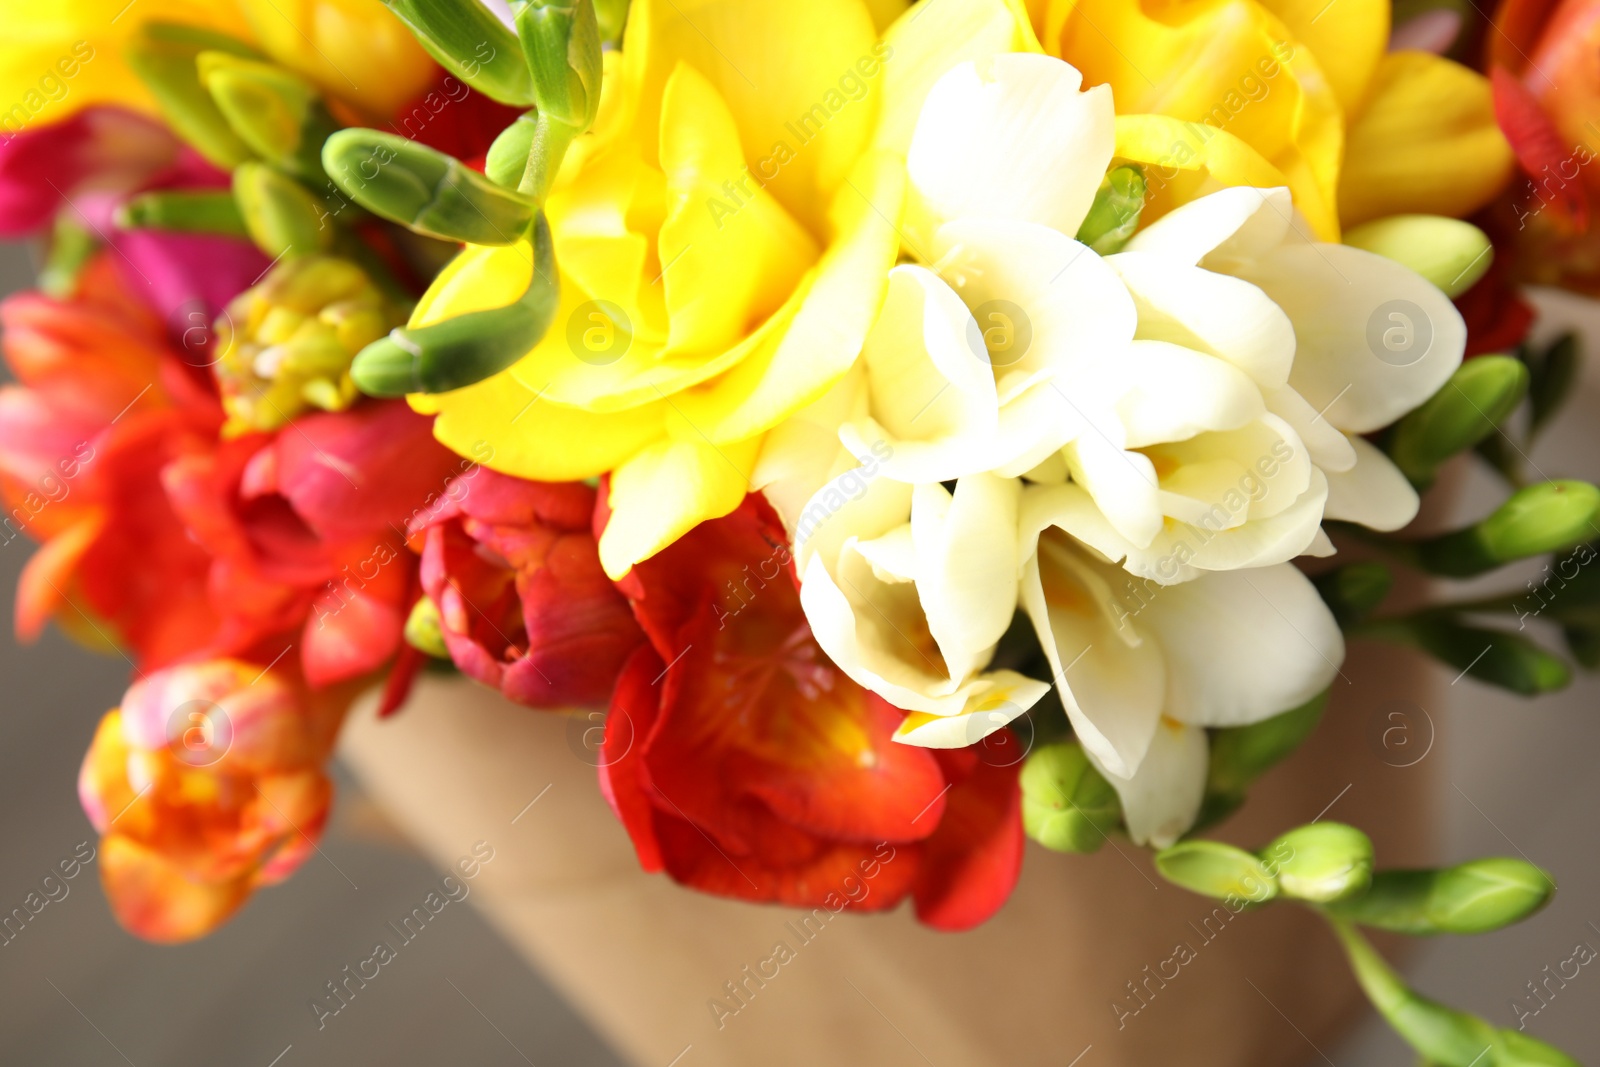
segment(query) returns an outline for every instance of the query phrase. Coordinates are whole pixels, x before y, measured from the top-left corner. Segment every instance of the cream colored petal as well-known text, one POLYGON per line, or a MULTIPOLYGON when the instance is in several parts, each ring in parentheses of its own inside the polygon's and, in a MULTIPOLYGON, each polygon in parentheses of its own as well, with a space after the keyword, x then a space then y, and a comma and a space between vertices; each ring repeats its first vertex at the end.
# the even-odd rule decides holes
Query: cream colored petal
POLYGON ((1159 849, 1172 845, 1194 825, 1203 802, 1209 762, 1208 742, 1204 730, 1163 719, 1153 735, 1144 761, 1135 775, 1123 777, 1090 753, 1091 758, 1120 795, 1126 829, 1135 844, 1159 849))
POLYGON ((1287 188, 1261 189, 1243 186, 1227 188, 1182 205, 1136 234, 1124 249, 1129 252, 1153 253, 1185 265, 1197 265, 1214 253, 1219 259, 1248 258, 1279 246, 1291 236, 1294 215, 1291 196, 1287 188))
POLYGON ((958 714, 943 716, 910 712, 894 734, 895 741, 921 747, 943 749, 965 748, 977 743, 1022 715, 1050 690, 1050 684, 1009 671, 998 671, 981 675, 958 714))
POLYGON ((1139 623, 1160 642, 1168 669, 1165 715, 1196 726, 1231 727, 1251 724, 1302 704, 1331 685, 1344 658, 1344 645, 1341 630, 1313 585, 1299 570, 1287 563, 1269 567, 1209 573, 1191 582, 1161 588, 1139 616, 1139 623))
POLYGON ((981 474, 959 479, 953 495, 940 484, 926 484, 915 487, 910 528, 915 544, 918 591, 929 629, 953 678, 965 678, 986 666, 997 643, 1015 616, 1018 596, 1017 517, 1021 487, 1017 480, 981 474))
POLYGON ((1302 397, 1289 386, 1268 392, 1265 397, 1268 410, 1288 423, 1306 447, 1312 462, 1328 473, 1348 470, 1355 465, 1356 455, 1349 438, 1333 426, 1302 397))
POLYGON ((1280 388, 1287 382, 1295 351, 1295 334, 1288 317, 1259 288, 1241 280, 1186 264, 1176 259, 1143 252, 1123 252, 1106 260, 1121 277, 1138 307, 1138 338, 1171 342, 1218 356, 1247 374, 1265 390, 1280 388))
POLYGON ((1464 321, 1448 298, 1430 283, 1393 260, 1347 246, 1323 244, 1288 245, 1235 270, 1261 287, 1289 316, 1295 325, 1298 347, 1290 384, 1334 426, 1350 434, 1370 432, 1387 426, 1434 394, 1460 365, 1466 337, 1464 321))
POLYGON ((1133 342, 1120 365, 1128 384, 1115 406, 1124 427, 1126 446, 1131 449, 1167 442, 1183 441, 1205 432, 1237 430, 1264 414, 1265 408, 1260 391, 1248 375, 1224 360, 1167 341, 1141 340, 1133 342))
POLYGON ((910 521, 912 486, 872 474, 866 467, 855 467, 830 480, 810 498, 799 514, 793 531, 797 573, 806 573, 813 558, 820 557, 829 569, 835 566, 844 547, 851 539, 872 540, 910 521))
POLYGON ((1080 436, 1061 451, 1074 481, 1085 489, 1111 526, 1132 545, 1147 546, 1158 536, 1163 524, 1160 482, 1154 465, 1146 455, 1119 448, 1102 434, 1091 431, 1080 436))
POLYGON ((1380 531, 1394 531, 1406 526, 1415 518, 1420 506, 1420 499, 1415 489, 1385 454, 1362 438, 1350 439, 1358 458, 1356 464, 1348 471, 1328 474, 1329 493, 1325 513, 1326 518, 1355 522, 1380 531))
POLYGON ((1077 69, 1060 60, 1033 53, 1000 54, 957 66, 940 78, 928 93, 906 157, 913 190, 907 218, 914 235, 929 234, 942 222, 965 217, 1007 218, 1038 222, 1071 237, 1075 235, 1095 196, 1115 149, 1115 117, 1109 86, 1080 91, 1082 78, 1077 69))

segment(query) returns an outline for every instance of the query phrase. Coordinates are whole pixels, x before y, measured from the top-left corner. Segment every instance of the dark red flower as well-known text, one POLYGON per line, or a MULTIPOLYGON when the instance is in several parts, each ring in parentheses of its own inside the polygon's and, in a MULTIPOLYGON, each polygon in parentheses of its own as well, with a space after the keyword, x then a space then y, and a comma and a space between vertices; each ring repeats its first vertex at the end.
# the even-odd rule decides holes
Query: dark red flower
POLYGON ((904 713, 848 679, 822 652, 808 629, 792 577, 786 536, 765 502, 753 496, 730 516, 703 524, 620 582, 650 640, 628 662, 613 698, 603 747, 601 787, 628 830, 643 866, 692 887, 719 895, 798 906, 871 911, 891 908, 910 895, 921 920, 940 929, 965 929, 986 920, 1008 897, 1020 870, 1023 842, 1016 768, 987 765, 969 750, 941 754, 892 740, 904 713))
POLYGON ((439 608, 444 641, 455 663, 468 675, 500 690, 511 700, 538 709, 602 704, 609 698, 624 661, 643 639, 625 601, 603 573, 592 528, 595 490, 578 483, 555 484, 526 481, 477 467, 453 481, 439 505, 413 521, 413 530, 424 533, 421 576, 424 590, 439 608))

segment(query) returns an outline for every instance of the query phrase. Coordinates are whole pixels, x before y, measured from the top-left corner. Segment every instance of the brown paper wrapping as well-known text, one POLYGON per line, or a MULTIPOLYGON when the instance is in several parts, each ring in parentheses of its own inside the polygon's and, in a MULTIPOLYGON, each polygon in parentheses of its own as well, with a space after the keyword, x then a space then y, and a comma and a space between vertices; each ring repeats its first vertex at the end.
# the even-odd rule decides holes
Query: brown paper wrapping
MULTIPOLYGON (((908 909, 877 916, 840 915, 800 930, 803 913, 706 897, 639 870, 627 837, 599 795, 581 718, 527 711, 465 681, 426 679, 400 716, 379 724, 368 704, 353 717, 341 754, 375 798, 435 862, 448 866, 482 839, 497 852, 474 884, 474 898, 506 938, 629 1060, 644 1067, 775 1067, 856 1064, 956 1067, 1153 1067, 1285 1067, 1319 1060, 1364 1006, 1328 931, 1298 907, 1275 906, 1222 920, 1210 903, 1159 880, 1144 852, 1117 838, 1093 856, 1056 855, 1030 843, 1017 892, 991 923, 967 934, 941 934, 917 926, 908 909)), ((1331 708, 1311 742, 1257 786, 1250 802, 1218 835, 1252 847, 1317 816, 1354 823, 1371 833, 1383 867, 1432 862, 1431 760, 1404 767, 1418 749, 1396 751, 1393 741, 1424 744, 1426 725, 1414 710, 1430 703, 1419 661, 1387 648, 1355 647, 1336 684, 1331 708), (1414 736, 1381 741, 1398 708, 1414 736)))

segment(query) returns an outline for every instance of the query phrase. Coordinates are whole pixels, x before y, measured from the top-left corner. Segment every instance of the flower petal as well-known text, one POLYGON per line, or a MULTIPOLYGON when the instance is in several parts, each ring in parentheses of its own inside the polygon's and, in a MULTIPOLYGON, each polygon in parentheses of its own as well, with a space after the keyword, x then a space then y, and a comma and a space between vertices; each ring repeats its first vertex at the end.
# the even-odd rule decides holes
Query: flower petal
POLYGON ((1327 519, 1357 522, 1372 529, 1386 532, 1401 529, 1415 518, 1420 507, 1420 499, 1415 489, 1395 465, 1385 454, 1362 438, 1350 438, 1358 460, 1348 471, 1327 473, 1329 492, 1324 514, 1327 519))
POLYGON ((1152 737, 1145 759, 1135 774, 1121 777, 1090 752, 1090 757, 1118 792, 1129 837, 1138 845, 1160 849, 1172 845, 1196 823, 1203 800, 1209 760, 1207 737, 1202 729, 1163 719, 1152 737))

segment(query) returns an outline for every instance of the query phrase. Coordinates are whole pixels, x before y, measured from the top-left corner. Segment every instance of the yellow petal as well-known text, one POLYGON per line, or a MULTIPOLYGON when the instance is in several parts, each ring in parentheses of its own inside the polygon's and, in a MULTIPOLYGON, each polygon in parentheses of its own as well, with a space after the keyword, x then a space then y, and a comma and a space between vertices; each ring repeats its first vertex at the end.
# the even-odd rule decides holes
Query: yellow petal
POLYGON ((14 134, 26 128, 60 121, 88 106, 115 104, 155 115, 155 102, 121 58, 125 43, 144 21, 178 21, 247 38, 250 31, 231 3, 217 3, 206 0, 138 0, 137 8, 129 12, 127 0, 52 0, 48 5, 22 0, 0 0, 0 26, 5 26, 6 44, 0 51, 0 115, 5 131, 14 134))
POLYGON ((1046 49, 1081 69, 1086 85, 1111 84, 1118 114, 1155 114, 1210 126, 1243 141, 1283 174, 1298 206, 1324 239, 1337 239, 1334 205, 1343 141, 1343 114, 1339 100, 1311 48, 1296 42, 1290 29, 1262 5, 1241 1, 1160 9, 1160 18, 1130 0, 1054 0, 1045 12, 1043 40, 1046 49))
POLYGON ((820 398, 850 369, 881 305, 900 242, 895 227, 904 197, 904 170, 896 159, 880 152, 866 155, 831 207, 836 238, 805 287, 797 292, 792 318, 784 329, 718 379, 675 398, 679 408, 710 440, 722 445, 756 436, 820 398))
POLYGON ((1423 213, 1465 217, 1487 204, 1510 178, 1514 157, 1494 118, 1488 79, 1454 62, 1423 52, 1399 52, 1383 57, 1365 106, 1348 133, 1345 167, 1338 190, 1339 212, 1347 225, 1396 214, 1423 213))
POLYGON ((820 252, 815 241, 754 178, 744 173, 739 133, 731 113, 712 85, 691 67, 681 64, 668 80, 662 101, 660 155, 671 205, 658 240, 670 324, 668 355, 695 356, 701 362, 737 343, 749 330, 781 307, 820 252))
POLYGON ((637 130, 645 162, 656 166, 659 117, 666 83, 680 62, 693 67, 714 86, 734 116, 749 167, 767 180, 776 199, 815 233, 821 232, 827 198, 844 178, 870 136, 876 119, 883 65, 873 49, 878 35, 864 0, 807 0, 803 3, 762 0, 732 4, 723 0, 634 0, 623 47, 628 92, 638 95, 637 130))
MULTIPOLYGON (((1295 192, 1296 182, 1261 156, 1252 147, 1228 133, 1203 124, 1184 122, 1162 115, 1119 115, 1117 119, 1117 158, 1146 165, 1150 194, 1144 221, 1152 221, 1176 207, 1225 187, 1248 186, 1259 188, 1288 187, 1295 192)), ((1320 238, 1337 239, 1338 223, 1326 209, 1314 214, 1298 201, 1296 205, 1304 212, 1320 238)))
MULTIPOLYGON (((405 26, 378 0, 237 0, 260 46, 276 61, 308 77, 327 92, 379 115, 390 116, 399 110, 400 106, 422 95, 437 74, 437 68, 405 26)), ((433 119, 432 111, 422 110, 420 121, 433 119)))
POLYGON ((611 477, 609 502, 613 514, 599 543, 601 561, 608 575, 619 580, 638 562, 653 556, 703 521, 723 516, 736 509, 750 490, 750 477, 760 446, 760 437, 719 448, 701 440, 672 439, 651 445, 618 467, 611 477))
POLYGON ((945 73, 958 64, 1002 53, 1042 51, 1021 0, 921 0, 886 31, 880 48, 884 62, 883 107, 873 147, 903 155, 907 149, 928 91, 945 73))
POLYGON ((1370 81, 1387 48, 1391 18, 1390 0, 1259 0, 1288 28, 1292 41, 1310 48, 1345 114, 1352 114, 1363 100, 1370 81))

